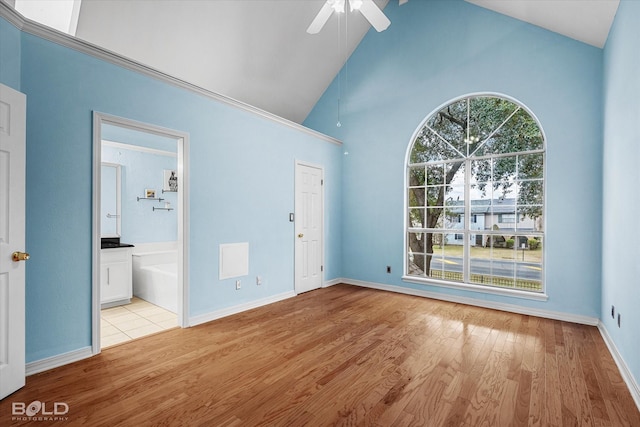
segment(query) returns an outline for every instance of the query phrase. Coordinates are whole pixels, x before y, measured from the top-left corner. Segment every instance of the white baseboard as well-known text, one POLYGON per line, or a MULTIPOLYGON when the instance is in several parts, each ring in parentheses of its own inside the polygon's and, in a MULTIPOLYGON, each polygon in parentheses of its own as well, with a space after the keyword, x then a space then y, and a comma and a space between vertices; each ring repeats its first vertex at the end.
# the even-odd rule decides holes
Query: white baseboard
POLYGON ((633 376, 622 356, 619 352, 614 342, 608 333, 604 324, 600 320, 597 326, 601 335, 620 372, 622 377, 626 384, 639 410, 640 410, 640 387, 633 376))
POLYGON ((224 317, 228 316, 259 307, 270 304, 290 298, 295 297, 296 293, 293 291, 290 291, 261 299, 238 305, 218 310, 208 313, 192 317, 189 318, 189 326, 195 326, 201 324, 224 317))
POLYGON ((339 279, 334 279, 324 282, 323 286, 321 287, 325 288, 336 285, 342 283, 344 283, 343 279, 337 278, 339 279))
POLYGON ((337 282, 352 285, 411 295, 452 302, 509 312, 520 314, 533 316, 593 326, 597 326, 599 322, 598 318, 567 313, 544 310, 516 305, 465 297, 403 287, 343 278, 337 282))
POLYGON ((51 357, 27 363, 25 367, 27 377, 28 376, 55 368, 91 357, 93 354, 91 345, 83 348, 51 357))

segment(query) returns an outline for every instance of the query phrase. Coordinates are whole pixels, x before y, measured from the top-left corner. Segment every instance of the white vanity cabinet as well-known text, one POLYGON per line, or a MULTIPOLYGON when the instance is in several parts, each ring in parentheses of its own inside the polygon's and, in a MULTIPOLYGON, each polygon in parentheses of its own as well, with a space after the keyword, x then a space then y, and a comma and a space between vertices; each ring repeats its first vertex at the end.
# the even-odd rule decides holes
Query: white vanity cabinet
POLYGON ((101 304, 103 308, 129 303, 132 297, 132 250, 129 246, 122 248, 101 249, 100 279, 101 295, 101 304))

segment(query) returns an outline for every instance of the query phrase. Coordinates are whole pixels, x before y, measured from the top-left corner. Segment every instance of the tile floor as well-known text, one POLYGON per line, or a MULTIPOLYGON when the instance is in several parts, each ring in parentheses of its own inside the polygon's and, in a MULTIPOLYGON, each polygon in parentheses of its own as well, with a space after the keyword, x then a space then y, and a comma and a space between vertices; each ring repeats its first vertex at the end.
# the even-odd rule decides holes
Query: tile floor
POLYGON ((130 304, 110 308, 101 310, 101 347, 103 348, 161 331, 177 327, 177 315, 169 311, 134 296, 130 304))

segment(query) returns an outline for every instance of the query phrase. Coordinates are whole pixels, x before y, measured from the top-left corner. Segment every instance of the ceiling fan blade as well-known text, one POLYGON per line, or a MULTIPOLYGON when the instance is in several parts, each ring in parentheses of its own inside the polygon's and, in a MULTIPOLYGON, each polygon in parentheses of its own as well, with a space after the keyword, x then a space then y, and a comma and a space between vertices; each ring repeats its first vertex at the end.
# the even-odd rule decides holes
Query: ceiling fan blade
POLYGON ((372 0, 363 0, 360 9, 360 11, 363 15, 371 24, 378 32, 384 31, 390 24, 390 21, 384 14, 375 4, 372 0))
POLYGON ((333 8, 328 0, 323 6, 306 31, 310 34, 317 34, 324 26, 333 12, 333 8))

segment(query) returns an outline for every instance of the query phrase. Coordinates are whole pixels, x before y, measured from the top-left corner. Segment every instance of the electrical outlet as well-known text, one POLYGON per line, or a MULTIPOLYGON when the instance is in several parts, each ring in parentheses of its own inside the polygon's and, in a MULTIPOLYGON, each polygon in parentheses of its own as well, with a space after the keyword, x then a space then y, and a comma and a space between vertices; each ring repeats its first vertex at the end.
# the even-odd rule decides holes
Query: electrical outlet
POLYGON ((237 290, 241 289, 241 280, 236 280, 236 290, 237 290))
POLYGON ((260 286, 261 284, 262 286, 262 278, 260 276, 256 276, 256 285, 260 286))
POLYGON ((620 313, 618 313, 617 320, 618 327, 620 328, 621 324, 621 317, 620 313))
POLYGON ((613 304, 611 307, 611 316, 614 320, 615 318, 615 308, 613 304))
POLYGON ((386 268, 386 272, 389 273, 391 273, 391 266, 387 266, 386 268))

